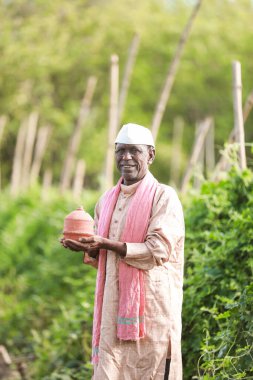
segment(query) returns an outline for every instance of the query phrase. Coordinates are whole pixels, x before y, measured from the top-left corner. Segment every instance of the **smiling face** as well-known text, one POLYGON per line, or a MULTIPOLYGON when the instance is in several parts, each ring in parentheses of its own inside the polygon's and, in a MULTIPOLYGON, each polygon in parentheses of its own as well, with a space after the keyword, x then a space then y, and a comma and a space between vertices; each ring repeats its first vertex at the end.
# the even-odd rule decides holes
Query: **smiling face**
POLYGON ((155 157, 155 148, 145 145, 123 144, 117 143, 115 149, 115 153, 116 165, 124 180, 124 185, 130 185, 135 183, 141 180, 146 174, 149 166, 153 161, 155 157))

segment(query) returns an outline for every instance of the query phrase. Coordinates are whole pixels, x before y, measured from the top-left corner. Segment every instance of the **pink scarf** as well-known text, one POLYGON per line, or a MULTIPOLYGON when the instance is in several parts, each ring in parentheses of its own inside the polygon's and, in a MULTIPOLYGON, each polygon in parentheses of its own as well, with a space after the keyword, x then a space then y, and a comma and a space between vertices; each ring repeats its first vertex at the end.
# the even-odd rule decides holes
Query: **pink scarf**
MULTIPOLYGON (((145 298, 143 271, 133 267, 120 260, 119 263, 119 301, 117 327, 117 338, 124 340, 137 340, 145 336, 145 322, 144 318, 145 298)), ((121 236, 120 241, 131 243, 140 243, 145 241, 146 234, 148 227, 154 197, 157 187, 157 181, 149 171, 141 182, 136 191, 131 202, 127 213, 125 225, 121 236)), ((93 364, 98 363, 99 357, 99 350, 100 332, 102 313, 104 288, 106 273, 106 258, 107 254, 106 250, 100 250, 98 268, 94 310, 93 329, 93 347, 92 360, 93 364)), ((122 179, 121 177, 116 186, 109 190, 104 198, 98 225, 98 235, 108 238, 111 220, 114 209, 116 205, 121 188, 122 179)))

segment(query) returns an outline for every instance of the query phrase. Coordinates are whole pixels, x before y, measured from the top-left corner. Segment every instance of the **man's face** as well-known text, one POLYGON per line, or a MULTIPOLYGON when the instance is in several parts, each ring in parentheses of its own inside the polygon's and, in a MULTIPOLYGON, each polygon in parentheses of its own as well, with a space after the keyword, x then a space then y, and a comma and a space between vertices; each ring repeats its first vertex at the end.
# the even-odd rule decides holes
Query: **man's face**
POLYGON ((153 162, 155 155, 155 150, 147 145, 121 144, 117 143, 115 149, 115 154, 116 164, 119 171, 124 179, 124 185, 130 185, 139 181, 145 176, 148 170, 149 165, 153 162))

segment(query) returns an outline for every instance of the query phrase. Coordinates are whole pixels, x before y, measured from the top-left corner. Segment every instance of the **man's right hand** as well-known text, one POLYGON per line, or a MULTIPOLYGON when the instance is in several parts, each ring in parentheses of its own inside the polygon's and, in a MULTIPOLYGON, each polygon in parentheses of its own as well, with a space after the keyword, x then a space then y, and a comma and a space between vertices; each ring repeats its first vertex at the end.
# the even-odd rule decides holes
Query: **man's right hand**
POLYGON ((76 242, 71 240, 66 240, 63 238, 62 237, 59 241, 64 248, 70 249, 73 251, 83 251, 83 263, 84 263, 93 267, 97 269, 98 267, 98 261, 96 258, 98 255, 99 251, 98 249, 96 253, 95 250, 91 253, 90 254, 84 251, 82 246, 80 242, 76 242))
POLYGON ((91 266, 97 269, 98 267, 98 260, 89 256, 90 255, 86 252, 84 252, 83 258, 83 262, 86 264, 91 266))

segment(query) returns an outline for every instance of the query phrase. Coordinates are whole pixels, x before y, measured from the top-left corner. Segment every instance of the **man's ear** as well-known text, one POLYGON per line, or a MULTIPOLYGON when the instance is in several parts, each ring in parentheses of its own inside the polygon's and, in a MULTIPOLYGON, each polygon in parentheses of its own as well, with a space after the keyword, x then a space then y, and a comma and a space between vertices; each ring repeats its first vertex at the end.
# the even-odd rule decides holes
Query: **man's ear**
POLYGON ((155 148, 151 146, 149 146, 148 149, 149 153, 149 157, 148 162, 149 165, 152 164, 155 158, 155 153, 156 155, 155 148))

